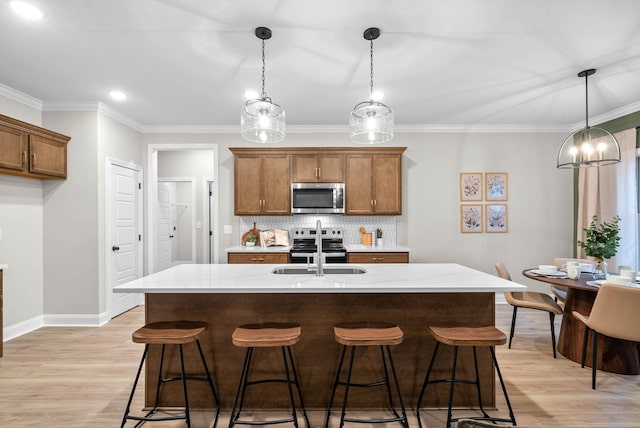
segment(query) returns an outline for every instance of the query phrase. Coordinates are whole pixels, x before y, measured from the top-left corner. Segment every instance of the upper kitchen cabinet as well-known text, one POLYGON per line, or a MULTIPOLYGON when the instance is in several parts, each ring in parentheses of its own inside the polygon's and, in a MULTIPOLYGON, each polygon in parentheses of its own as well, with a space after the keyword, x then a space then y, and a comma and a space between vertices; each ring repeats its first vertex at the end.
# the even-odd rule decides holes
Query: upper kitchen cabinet
POLYGON ((345 214, 354 215, 400 215, 402 211, 402 154, 406 148, 376 148, 370 151, 360 153, 354 152, 346 155, 346 172, 345 191, 346 205, 345 214))
POLYGON ((234 155, 234 215, 291 215, 290 198, 290 158, 288 154, 275 152, 263 153, 254 149, 230 148, 234 155))
POLYGON ((67 145, 70 137, 5 116, 0 115, 0 173, 43 179, 63 179, 67 177, 67 145))
POLYGON ((292 160, 292 182, 309 183, 319 182, 338 183, 344 182, 344 156, 340 154, 293 154, 291 158, 292 160))

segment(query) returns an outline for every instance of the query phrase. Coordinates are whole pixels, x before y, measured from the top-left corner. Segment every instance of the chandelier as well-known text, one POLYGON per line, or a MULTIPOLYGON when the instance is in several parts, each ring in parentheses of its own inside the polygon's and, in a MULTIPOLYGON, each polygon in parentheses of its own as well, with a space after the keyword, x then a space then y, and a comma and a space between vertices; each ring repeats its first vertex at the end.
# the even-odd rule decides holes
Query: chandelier
POLYGON ((588 119, 588 76, 595 74, 596 69, 589 69, 578 73, 578 77, 585 77, 586 112, 585 127, 579 130, 574 132, 565 139, 558 154, 557 164, 557 168, 574 168, 600 166, 618 163, 621 161, 621 155, 619 143, 613 135, 608 131, 602 128, 589 126, 588 119))

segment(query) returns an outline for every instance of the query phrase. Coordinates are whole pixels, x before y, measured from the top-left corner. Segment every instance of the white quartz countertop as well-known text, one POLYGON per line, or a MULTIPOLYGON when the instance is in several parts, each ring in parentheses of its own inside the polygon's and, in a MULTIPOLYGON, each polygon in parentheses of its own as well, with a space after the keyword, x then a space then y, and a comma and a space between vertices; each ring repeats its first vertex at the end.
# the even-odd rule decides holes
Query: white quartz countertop
MULTIPOLYGON (((281 253, 288 253, 291 248, 290 246, 274 246, 266 247, 256 246, 250 247, 239 245, 224 249, 226 253, 247 253, 258 252, 281 253)), ((408 247, 400 246, 366 246, 358 244, 356 245, 346 245, 347 252, 408 252, 412 251, 408 247)))
POLYGON ((402 246, 395 246, 397 245, 389 246, 367 246, 359 244, 355 245, 346 245, 347 252, 411 252, 410 248, 402 246))
POLYGON ((360 266, 367 270, 365 274, 328 274, 322 277, 317 277, 313 274, 280 275, 271 273, 274 268, 282 266, 303 267, 306 265, 242 264, 185 264, 176 266, 113 288, 113 291, 119 293, 140 292, 145 293, 340 293, 409 293, 484 292, 525 291, 526 286, 457 264, 404 263, 402 264, 326 264, 327 267, 349 267, 360 266))
POLYGON ((224 249, 228 254, 229 252, 236 253, 245 253, 259 252, 282 253, 288 253, 292 247, 288 246, 268 246, 270 247, 254 246, 251 247, 247 246, 240 245, 224 249))

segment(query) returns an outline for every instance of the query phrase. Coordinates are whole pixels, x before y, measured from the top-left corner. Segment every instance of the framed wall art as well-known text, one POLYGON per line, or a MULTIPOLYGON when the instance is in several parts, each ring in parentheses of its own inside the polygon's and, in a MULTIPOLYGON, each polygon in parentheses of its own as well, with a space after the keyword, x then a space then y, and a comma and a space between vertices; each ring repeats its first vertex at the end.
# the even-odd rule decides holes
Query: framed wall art
POLYGON ((508 173, 504 172, 487 172, 485 175, 485 199, 488 201, 506 201, 508 198, 508 173))
POLYGON ((460 201, 482 201, 482 190, 483 188, 482 183, 483 173, 479 172, 470 172, 466 173, 460 173, 460 201))
POLYGON ((485 229, 487 233, 506 233, 508 230, 508 215, 507 213, 508 209, 506 204, 487 204, 485 206, 486 214, 485 212, 486 225, 485 229))
POLYGON ((468 204, 460 205, 460 227, 461 233, 481 233, 483 230, 483 212, 482 205, 468 204))

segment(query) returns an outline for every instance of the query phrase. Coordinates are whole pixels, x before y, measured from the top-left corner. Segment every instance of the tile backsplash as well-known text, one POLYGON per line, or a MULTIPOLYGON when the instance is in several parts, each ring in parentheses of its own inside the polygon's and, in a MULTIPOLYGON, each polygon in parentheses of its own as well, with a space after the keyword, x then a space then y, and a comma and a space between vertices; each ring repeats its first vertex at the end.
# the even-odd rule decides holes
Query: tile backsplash
POLYGON ((359 228, 364 227, 368 233, 374 231, 379 228, 383 231, 383 237, 386 246, 394 246, 397 244, 396 239, 396 216, 353 216, 331 215, 294 215, 292 216, 241 216, 239 225, 241 234, 252 228, 255 222, 257 228, 262 230, 273 229, 282 229, 290 231, 295 228, 314 228, 318 219, 321 221, 323 227, 338 227, 344 229, 344 244, 347 245, 361 244, 359 228))

